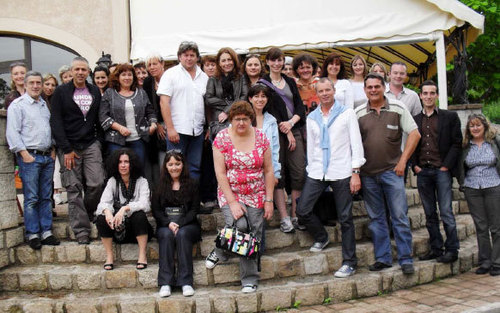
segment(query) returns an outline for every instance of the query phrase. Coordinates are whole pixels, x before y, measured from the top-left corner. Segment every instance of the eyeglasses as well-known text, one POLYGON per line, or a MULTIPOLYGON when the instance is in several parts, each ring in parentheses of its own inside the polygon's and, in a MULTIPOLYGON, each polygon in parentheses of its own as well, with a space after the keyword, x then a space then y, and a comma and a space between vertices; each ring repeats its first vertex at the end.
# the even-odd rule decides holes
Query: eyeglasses
POLYGON ((167 151, 166 154, 169 155, 179 154, 182 155, 182 151, 179 149, 171 149, 167 151))
POLYGON ((246 117, 244 118, 235 118, 233 119, 234 123, 238 123, 241 122, 246 123, 250 122, 250 118, 246 117))

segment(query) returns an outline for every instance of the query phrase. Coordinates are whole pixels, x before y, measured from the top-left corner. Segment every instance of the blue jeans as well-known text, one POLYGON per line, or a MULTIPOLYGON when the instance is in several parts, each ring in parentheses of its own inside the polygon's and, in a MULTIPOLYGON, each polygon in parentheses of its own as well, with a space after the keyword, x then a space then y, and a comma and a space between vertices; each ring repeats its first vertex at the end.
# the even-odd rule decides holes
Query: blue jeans
POLYGON ((137 156, 142 167, 144 170, 145 160, 145 150, 146 150, 144 141, 141 139, 138 140, 126 142, 125 146, 120 145, 115 143, 107 142, 109 155, 111 155, 113 152, 122 148, 128 148, 134 151, 134 152, 137 156))
POLYGON ((52 224, 52 205, 51 200, 53 175, 54 171, 54 160, 49 156, 44 156, 36 154, 32 154, 36 161, 29 163, 24 163, 22 157, 17 156, 17 160, 20 170, 20 176, 23 184, 24 204, 24 219, 26 234, 28 238, 49 232, 51 232, 52 224))
POLYGON ((408 209, 403 176, 397 176, 394 172, 390 170, 374 176, 361 176, 362 183, 363 195, 366 209, 371 220, 368 228, 371 230, 375 256, 376 261, 388 264, 392 264, 391 244, 384 205, 384 194, 386 199, 392 221, 392 226, 397 248, 398 256, 398 260, 400 265, 413 263, 412 256, 412 237, 409 220, 407 215, 408 209))
POLYGON ((439 214, 443 223, 446 236, 446 241, 444 244, 445 252, 457 253, 459 248, 459 242, 458 238, 455 218, 452 209, 452 178, 449 171, 442 171, 438 169, 428 168, 422 168, 422 171, 417 174, 417 186, 424 209, 426 217, 426 227, 429 233, 431 250, 438 254, 442 254, 443 244, 443 238, 439 229, 439 220, 437 210, 436 199, 439 205, 439 214))
POLYGON ((179 134, 180 140, 179 142, 175 144, 166 139, 167 151, 172 149, 176 149, 180 150, 185 157, 188 165, 191 178, 198 180, 200 176, 201 172, 201 164, 203 148, 204 134, 203 132, 201 135, 196 136, 192 136, 183 134, 179 134))

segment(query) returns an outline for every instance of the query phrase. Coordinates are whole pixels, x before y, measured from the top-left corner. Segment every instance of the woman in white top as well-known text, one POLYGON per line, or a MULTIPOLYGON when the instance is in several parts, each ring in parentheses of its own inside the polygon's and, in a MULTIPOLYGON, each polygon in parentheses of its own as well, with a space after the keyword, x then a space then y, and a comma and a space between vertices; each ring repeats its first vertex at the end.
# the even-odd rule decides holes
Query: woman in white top
POLYGON ((102 127, 105 132, 105 139, 108 144, 108 152, 110 153, 121 148, 127 147, 135 151, 140 161, 140 165, 144 167, 145 161, 145 143, 149 141, 149 135, 151 135, 157 130, 157 122, 156 115, 147 95, 143 89, 137 87, 137 80, 134 68, 131 64, 125 63, 118 65, 115 70, 111 75, 110 82, 110 87, 104 92, 99 109, 99 119, 102 127))
POLYGON ((339 103, 349 108, 354 108, 354 97, 352 87, 350 82, 346 79, 346 73, 344 64, 340 56, 335 53, 330 53, 325 60, 322 67, 322 77, 327 77, 334 83, 335 87, 335 102, 339 103))
POLYGON ((152 230, 147 219, 146 213, 150 211, 150 192, 147 180, 142 177, 142 169, 135 154, 131 149, 123 148, 114 152, 108 159, 108 173, 110 177, 104 190, 96 211, 96 226, 106 252, 106 261, 104 265, 104 270, 113 270, 114 266, 114 262, 112 245, 113 239, 118 243, 129 243, 137 241, 139 250, 136 268, 140 270, 147 268, 147 258, 146 251, 149 231, 152 230))
POLYGON ((350 80, 352 86, 354 98, 354 108, 366 102, 367 98, 364 89, 364 78, 367 74, 368 70, 367 64, 363 57, 359 55, 355 55, 352 59, 350 64, 351 66, 351 71, 352 77, 350 80))

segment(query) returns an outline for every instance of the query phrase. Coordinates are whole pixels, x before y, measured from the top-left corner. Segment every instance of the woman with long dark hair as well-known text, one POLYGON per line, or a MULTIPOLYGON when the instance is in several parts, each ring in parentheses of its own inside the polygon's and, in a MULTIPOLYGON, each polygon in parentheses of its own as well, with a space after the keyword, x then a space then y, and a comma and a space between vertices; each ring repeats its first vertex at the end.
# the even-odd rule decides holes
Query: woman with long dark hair
POLYGON ((142 177, 142 168, 135 153, 131 150, 126 148, 122 148, 113 152, 113 153, 108 159, 108 164, 107 168, 109 179, 102 195, 96 211, 96 226, 106 253, 106 261, 104 265, 104 270, 113 270, 114 266, 113 251, 112 245, 113 239, 118 243, 128 243, 137 242, 139 250, 136 268, 140 270, 147 268, 147 257, 146 253, 148 237, 151 228, 145 214, 150 211, 150 192, 148 183, 146 179, 142 177))
POLYGON ((350 83, 346 78, 346 73, 344 64, 340 56, 335 53, 330 53, 325 60, 322 67, 322 77, 326 77, 330 79, 334 84, 335 90, 335 102, 339 103, 349 108, 354 108, 354 97, 352 87, 350 83))
POLYGON ((261 60, 259 55, 255 54, 248 54, 245 59, 242 65, 242 71, 247 83, 248 87, 249 88, 253 86, 261 79, 264 72, 264 67, 261 60))
POLYGON ((153 214, 156 220, 159 246, 159 261, 158 284, 160 288, 159 294, 161 298, 171 296, 171 287, 176 285, 182 287, 183 296, 194 296, 193 281, 193 267, 192 250, 193 244, 201 239, 201 230, 196 217, 199 210, 200 201, 197 183, 190 178, 185 158, 179 150, 168 150, 162 166, 159 185, 152 199, 153 214), (174 276, 174 267, 175 263, 174 256, 177 250, 177 280, 174 276))
POLYGON ((227 118, 229 110, 234 102, 240 100, 245 100, 248 92, 248 87, 243 76, 240 72, 240 63, 236 52, 230 48, 226 47, 220 49, 216 56, 216 74, 208 80, 205 98, 206 105, 211 109, 211 113, 209 125, 210 129, 210 139, 213 140, 219 131, 229 126, 227 118))
POLYGON ((93 73, 92 74, 92 78, 94 85, 96 85, 99 89, 101 93, 101 95, 103 95, 109 85, 109 80, 110 74, 108 68, 104 66, 96 66, 93 73))
POLYGON ((280 133, 280 153, 281 177, 275 190, 274 196, 274 200, 277 207, 286 207, 285 196, 285 183, 289 175, 292 202, 290 215, 295 228, 306 229, 298 224, 298 220, 295 213, 296 207, 296 199, 300 196, 305 178, 305 142, 302 129, 305 124, 305 107, 300 96, 295 80, 281 73, 284 63, 284 53, 278 48, 271 48, 266 55, 266 62, 270 72, 264 76, 261 82, 271 89, 271 97, 269 100, 269 108, 268 112, 276 118, 280 133))

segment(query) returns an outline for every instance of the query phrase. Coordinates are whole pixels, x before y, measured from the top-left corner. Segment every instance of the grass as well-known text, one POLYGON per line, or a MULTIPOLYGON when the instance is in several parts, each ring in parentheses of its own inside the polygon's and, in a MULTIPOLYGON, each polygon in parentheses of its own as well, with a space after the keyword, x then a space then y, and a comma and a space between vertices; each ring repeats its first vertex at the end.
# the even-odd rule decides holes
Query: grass
POLYGON ((484 105, 483 110, 484 115, 493 123, 500 124, 500 100, 498 101, 489 103, 489 104, 484 105))

